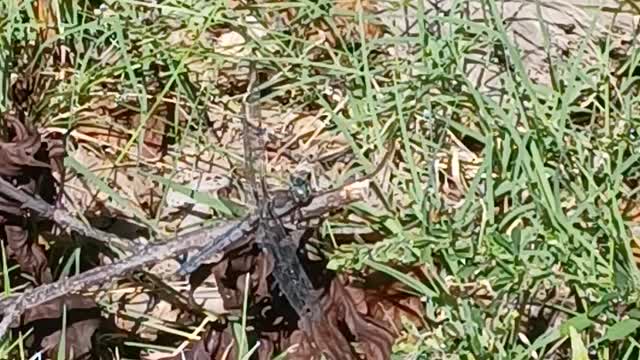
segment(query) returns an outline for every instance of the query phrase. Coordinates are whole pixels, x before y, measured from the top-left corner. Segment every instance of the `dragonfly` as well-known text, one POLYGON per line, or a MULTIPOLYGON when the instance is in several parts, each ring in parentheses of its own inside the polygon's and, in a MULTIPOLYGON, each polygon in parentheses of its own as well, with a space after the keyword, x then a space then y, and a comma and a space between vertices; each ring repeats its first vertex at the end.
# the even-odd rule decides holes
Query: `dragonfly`
MULTIPOLYGON (((274 268, 272 274, 278 284, 281 291, 291 306, 302 319, 320 313, 319 303, 312 283, 297 254, 297 244, 293 240, 279 217, 274 215, 273 210, 275 202, 283 200, 282 195, 271 198, 266 185, 265 146, 265 130, 263 126, 260 110, 261 95, 258 86, 258 79, 255 62, 250 62, 249 83, 244 101, 243 128, 243 143, 245 170, 248 185, 259 215, 258 226, 256 232, 256 243, 267 255, 272 257, 274 261, 274 268), (259 179, 255 178, 258 173, 259 179)), ((311 197, 311 186, 305 173, 295 173, 290 176, 289 188, 284 197, 284 201, 291 201, 301 206, 307 203, 311 197)), ((206 259, 212 258, 217 249, 214 243, 203 248, 182 266, 182 273, 191 273, 206 259)))

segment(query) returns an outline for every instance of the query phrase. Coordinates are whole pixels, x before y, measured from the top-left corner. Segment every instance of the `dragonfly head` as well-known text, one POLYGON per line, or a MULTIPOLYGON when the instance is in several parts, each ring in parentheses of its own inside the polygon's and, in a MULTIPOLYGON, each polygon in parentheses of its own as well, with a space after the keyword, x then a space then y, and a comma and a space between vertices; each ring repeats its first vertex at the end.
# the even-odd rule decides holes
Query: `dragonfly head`
POLYGON ((311 196, 310 172, 306 171, 298 171, 291 174, 289 180, 289 190, 294 200, 298 203, 305 203, 309 201, 311 196))

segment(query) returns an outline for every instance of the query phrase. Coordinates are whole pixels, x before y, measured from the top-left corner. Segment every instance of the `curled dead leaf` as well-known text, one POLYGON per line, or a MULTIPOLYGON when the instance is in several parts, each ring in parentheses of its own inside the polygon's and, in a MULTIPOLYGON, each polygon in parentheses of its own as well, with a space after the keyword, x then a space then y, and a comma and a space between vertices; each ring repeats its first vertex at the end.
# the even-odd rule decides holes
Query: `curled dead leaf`
POLYGON ((101 324, 100 312, 93 300, 85 296, 70 294, 27 310, 24 314, 22 327, 26 329, 33 327, 33 346, 34 350, 45 352, 49 358, 55 358, 58 353, 58 347, 61 342, 60 338, 62 334, 61 326, 63 322, 63 312, 66 312, 65 346, 65 359, 78 359, 85 358, 90 355, 93 347, 92 342, 92 335, 101 324))
POLYGON ((29 233, 25 225, 5 225, 4 228, 7 239, 9 253, 11 257, 15 258, 20 266, 21 270, 33 275, 37 279, 39 283, 48 283, 52 281, 52 276, 48 264, 47 257, 42 248, 29 237, 29 233))
POLYGON ((3 116, 9 128, 12 129, 13 135, 9 142, 0 142, 0 176, 5 176, 10 177, 20 175, 31 167, 49 168, 49 164, 36 159, 36 154, 41 150, 41 142, 39 134, 28 129, 14 116, 3 116))

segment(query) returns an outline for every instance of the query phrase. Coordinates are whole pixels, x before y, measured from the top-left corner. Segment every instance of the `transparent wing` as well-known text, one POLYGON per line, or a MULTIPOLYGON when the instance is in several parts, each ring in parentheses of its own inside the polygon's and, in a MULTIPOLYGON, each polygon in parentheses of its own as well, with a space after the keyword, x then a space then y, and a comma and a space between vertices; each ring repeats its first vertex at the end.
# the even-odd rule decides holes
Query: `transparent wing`
MULTIPOLYGON (((251 199, 257 209, 262 209, 263 200, 266 199, 265 170, 265 159, 266 155, 264 133, 260 111, 260 92, 256 89, 257 79, 257 75, 255 63, 251 62, 249 72, 249 82, 246 95, 244 99, 243 130, 243 143, 245 176, 248 184, 249 190, 252 194, 251 199), (256 178, 256 171, 260 177, 260 187, 256 178)), ((180 271, 184 274, 192 273, 203 263, 212 258, 214 254, 220 250, 220 244, 213 243, 204 247, 195 255, 186 261, 182 266, 180 271)))
POLYGON ((272 274, 276 280, 280 289, 294 310, 302 317, 319 314, 313 285, 297 255, 296 246, 278 219, 271 217, 263 223, 258 230, 257 236, 262 239, 262 244, 265 250, 271 254, 274 258, 274 268, 272 274))

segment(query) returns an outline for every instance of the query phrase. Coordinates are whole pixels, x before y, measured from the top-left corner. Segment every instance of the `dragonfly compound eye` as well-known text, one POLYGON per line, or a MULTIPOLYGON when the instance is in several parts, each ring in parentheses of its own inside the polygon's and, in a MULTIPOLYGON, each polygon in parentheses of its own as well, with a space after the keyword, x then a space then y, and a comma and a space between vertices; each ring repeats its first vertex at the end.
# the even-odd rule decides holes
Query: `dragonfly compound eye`
POLYGON ((289 187, 291 194, 296 201, 300 203, 304 203, 310 198, 311 194, 310 182, 305 174, 292 174, 290 177, 290 182, 289 187))

